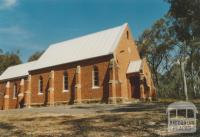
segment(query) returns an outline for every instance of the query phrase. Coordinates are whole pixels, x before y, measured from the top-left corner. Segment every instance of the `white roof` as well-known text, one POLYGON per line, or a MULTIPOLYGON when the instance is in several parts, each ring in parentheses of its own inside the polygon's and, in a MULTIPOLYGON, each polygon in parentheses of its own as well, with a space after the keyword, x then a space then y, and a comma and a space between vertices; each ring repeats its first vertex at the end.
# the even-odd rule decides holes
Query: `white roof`
POLYGON ((113 28, 98 32, 87 35, 77 38, 58 43, 51 45, 43 54, 35 64, 33 68, 30 70, 35 70, 39 69, 53 66, 68 63, 82 60, 111 54, 112 55, 118 44, 122 34, 127 25, 127 23, 123 24, 123 25, 113 28))
POLYGON ((31 68, 36 62, 37 61, 34 61, 26 63, 13 66, 7 68, 0 77, 0 80, 4 80, 11 79, 19 77, 23 77, 28 75, 28 72, 31 68))
POLYGON ((135 61, 131 61, 128 67, 127 73, 130 74, 128 73, 132 73, 139 72, 141 70, 142 66, 142 60, 137 60, 135 61))

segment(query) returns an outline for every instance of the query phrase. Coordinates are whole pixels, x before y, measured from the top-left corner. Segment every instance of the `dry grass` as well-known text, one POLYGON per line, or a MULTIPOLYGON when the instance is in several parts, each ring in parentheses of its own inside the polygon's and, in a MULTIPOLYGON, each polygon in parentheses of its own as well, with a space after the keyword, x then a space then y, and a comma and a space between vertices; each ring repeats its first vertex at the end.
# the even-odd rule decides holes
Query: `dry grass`
MULTIPOLYGON (((167 119, 165 111, 166 109, 166 104, 157 103, 155 104, 134 104, 115 106, 109 106, 104 105, 103 107, 97 105, 89 107, 89 105, 85 106, 75 106, 68 108, 70 112, 73 108, 74 113, 69 114, 65 113, 63 114, 62 110, 65 106, 56 109, 56 113, 51 110, 51 112, 47 112, 49 108, 43 108, 47 110, 40 112, 39 110, 37 113, 37 108, 34 109, 34 111, 25 110, 21 111, 10 111, 4 112, 0 114, 0 136, 15 137, 13 136, 22 137, 37 137, 45 137, 47 136, 52 137, 56 136, 57 137, 75 137, 73 136, 80 137, 138 137, 145 136, 150 137, 163 136, 167 136, 167 119), (80 108, 83 112, 88 110, 88 113, 80 113, 80 108), (91 110, 96 110, 95 112, 91 110), (79 113, 75 113, 78 111, 79 113)), ((186 134, 181 136, 199 136, 199 131, 195 134, 186 134)), ((180 135, 172 135, 174 136, 178 136, 180 135)))

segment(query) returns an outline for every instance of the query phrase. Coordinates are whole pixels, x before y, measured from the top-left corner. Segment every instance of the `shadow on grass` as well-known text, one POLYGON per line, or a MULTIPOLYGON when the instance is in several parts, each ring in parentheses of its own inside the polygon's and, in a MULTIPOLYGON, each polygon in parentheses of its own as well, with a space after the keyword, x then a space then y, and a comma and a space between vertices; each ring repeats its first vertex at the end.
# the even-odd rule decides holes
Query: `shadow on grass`
POLYGON ((20 121, 28 121, 32 122, 37 121, 48 121, 55 120, 53 121, 58 120, 62 119, 60 120, 65 119, 71 119, 74 117, 72 116, 43 116, 39 117, 40 116, 36 117, 24 118, 17 120, 20 121))
POLYGON ((0 129, 3 129, 10 130, 15 128, 15 126, 13 126, 13 125, 8 123, 0 122, 0 129))
MULTIPOLYGON (((86 118, 67 120, 60 123, 62 126, 62 124, 67 125, 72 125, 74 130, 72 131, 72 135, 76 136, 77 135, 82 136, 84 137, 93 135, 100 136, 145 136, 154 137, 161 136, 162 132, 165 132, 167 129, 167 120, 166 109, 168 105, 167 103, 165 104, 161 103, 151 104, 153 103, 149 104, 132 104, 121 106, 117 108, 110 110, 110 114, 101 114, 94 116, 86 118), (139 114, 135 113, 125 113, 128 112, 140 112, 139 114), (122 112, 123 113, 118 113, 118 112, 122 112), (154 124, 149 124, 152 123, 154 124)), ((171 137, 178 137, 182 136, 185 137, 191 136, 198 137, 200 133, 199 129, 200 129, 199 123, 197 126, 197 132, 193 134, 185 134, 169 135, 171 137)), ((199 119, 200 115, 197 115, 197 119, 199 119)), ((165 133, 165 137, 167 134, 165 133)))
MULTIPOLYGON (((19 119, 19 121, 26 122, 24 121, 31 122, 38 121, 45 122, 48 124, 44 126, 49 126, 49 121, 53 121, 54 126, 56 126, 51 128, 57 130, 57 126, 59 126, 59 133, 55 132, 55 137, 56 136, 84 137, 96 137, 103 136, 110 137, 135 136, 142 136, 155 137, 160 136, 156 130, 160 131, 167 128, 167 118, 165 114, 166 109, 168 104, 152 103, 148 104, 139 104, 134 104, 122 105, 118 107, 113 108, 108 111, 112 113, 108 113, 98 114, 102 112, 96 113, 91 115, 77 116, 66 115, 62 116, 38 116, 26 118, 19 119), (138 113, 125 113, 127 112, 140 112, 138 113)), ((25 132, 20 130, 12 124, 6 123, 0 123, 0 128, 5 131, 10 132, 14 135, 22 137, 27 136, 25 132)), ((182 136, 184 137, 193 136, 195 137, 199 136, 200 132, 199 130, 200 128, 199 122, 197 120, 197 133, 193 134, 186 134, 170 135, 170 137, 178 137, 182 136)), ((54 134, 50 135, 53 131, 50 133, 45 132, 40 135, 36 135, 42 137, 50 136, 54 136, 54 134)), ((93 108, 98 108, 98 106, 83 106, 83 109, 89 109, 86 107, 93 108)), ((197 119, 200 119, 200 115, 197 115, 197 119)), ((38 130, 41 127, 37 127, 38 130)), ((18 122, 18 118, 16 121, 18 122)))
MULTIPOLYGON (((71 109, 95 109, 100 108, 104 109, 102 108, 106 107, 107 104, 103 103, 99 103, 95 104, 91 104, 87 105, 89 104, 79 105, 81 106, 77 105, 78 106, 75 105, 70 108, 71 109), (102 105, 102 106, 101 107, 101 105, 102 105), (104 106, 104 105, 105 105, 105 106, 104 106)), ((110 105, 110 104, 109 103, 109 105, 110 105)))
MULTIPOLYGON (((68 120, 64 121, 59 124, 64 125, 71 125, 73 126, 72 135, 81 136, 81 137, 92 136, 116 136, 133 135, 141 136, 141 133, 144 133, 150 136, 154 137, 159 136, 152 131, 150 130, 148 125, 146 125, 146 121, 148 121, 148 117, 142 118, 136 118, 128 116, 125 114, 111 114, 109 115, 99 115, 91 117, 85 118, 76 119, 68 120)), ((161 127, 159 126, 161 125, 157 125, 157 128, 161 127)))
POLYGON ((139 103, 141 104, 131 104, 124 106, 122 106, 122 107, 110 110, 112 112, 116 112, 114 113, 119 112, 141 112, 148 111, 152 111, 156 112, 155 111, 163 113, 164 112, 165 114, 166 110, 168 104, 162 104, 158 103, 154 104, 145 104, 139 103))
POLYGON ((12 124, 8 123, 0 122, 0 129, 4 131, 3 132, 6 134, 1 134, 0 136, 9 137, 10 137, 12 133, 12 135, 23 137, 28 135, 23 131, 18 129, 17 128, 17 127, 12 124))

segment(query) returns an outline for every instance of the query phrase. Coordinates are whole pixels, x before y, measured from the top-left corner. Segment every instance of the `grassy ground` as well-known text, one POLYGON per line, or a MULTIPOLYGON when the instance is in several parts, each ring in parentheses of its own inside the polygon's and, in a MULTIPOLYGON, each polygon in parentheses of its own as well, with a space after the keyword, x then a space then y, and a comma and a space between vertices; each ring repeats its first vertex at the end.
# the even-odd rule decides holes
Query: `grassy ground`
MULTIPOLYGON (((199 119, 197 122, 198 126, 197 132, 194 134, 176 134, 178 135, 167 134, 167 118, 166 111, 167 103, 149 103, 144 104, 140 103, 140 104, 111 105, 105 104, 97 104, 77 105, 50 107, 36 108, 4 111, 0 111, 0 136, 5 136, 9 137, 14 136, 21 137, 25 136, 36 137, 45 137, 47 136, 52 137, 56 136, 57 137, 71 137, 75 136, 80 137, 140 137, 144 136, 148 137, 165 136, 175 136, 173 137, 184 136, 186 137, 191 136, 200 136, 200 130, 199 119)), ((196 104, 199 109, 200 104, 196 104)))

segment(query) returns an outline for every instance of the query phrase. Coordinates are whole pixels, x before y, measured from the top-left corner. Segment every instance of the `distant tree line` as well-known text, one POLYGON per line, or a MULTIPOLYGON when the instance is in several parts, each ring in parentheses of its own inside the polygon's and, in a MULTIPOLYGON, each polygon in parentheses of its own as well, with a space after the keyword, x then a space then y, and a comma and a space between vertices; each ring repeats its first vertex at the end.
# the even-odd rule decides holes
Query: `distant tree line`
POLYGON ((200 0, 164 0, 171 5, 170 6, 169 10, 165 15, 165 16, 155 22, 152 27, 144 31, 137 41, 141 56, 146 57, 151 68, 152 73, 154 82, 157 88, 158 97, 183 98, 186 96, 184 89, 186 84, 188 90, 188 94, 189 98, 200 98, 200 0), (184 82, 184 77, 186 78, 186 82, 184 82))
POLYGON ((28 62, 34 61, 38 59, 43 53, 45 51, 37 51, 31 55, 28 59, 28 62))
POLYGON ((10 66, 20 64, 21 62, 21 60, 19 56, 19 51, 15 52, 11 52, 11 53, 8 52, 4 53, 3 50, 0 49, 0 74, 7 68, 10 66))
MULTIPOLYGON (((0 51, 0 74, 1 74, 9 67, 15 65, 21 64, 22 62, 19 55, 20 52, 19 51, 13 52, 4 52, 1 48, 0 51)), ((42 55, 43 51, 38 51, 34 53, 28 58, 28 62, 36 60, 42 55)))

